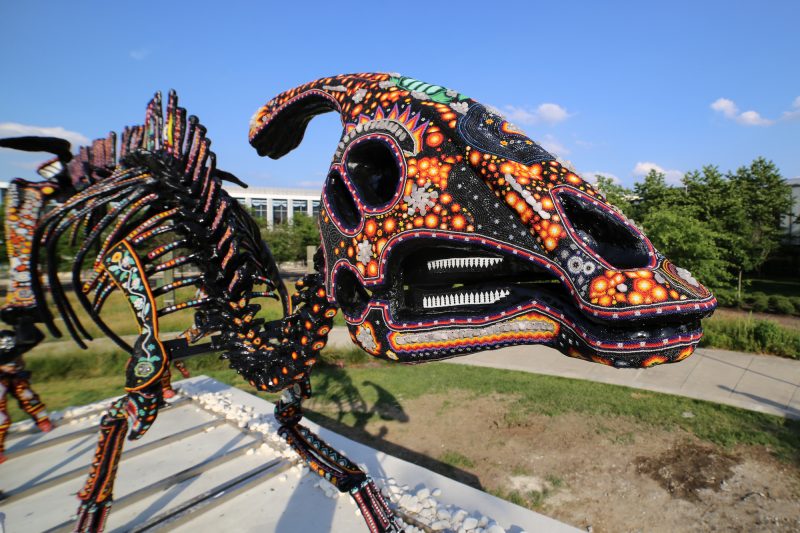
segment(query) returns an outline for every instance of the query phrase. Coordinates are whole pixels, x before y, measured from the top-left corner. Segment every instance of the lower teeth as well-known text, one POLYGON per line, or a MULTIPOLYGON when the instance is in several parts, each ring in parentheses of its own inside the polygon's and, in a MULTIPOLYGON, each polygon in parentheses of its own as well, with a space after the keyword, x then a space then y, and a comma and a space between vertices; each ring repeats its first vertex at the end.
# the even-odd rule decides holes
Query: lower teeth
POLYGON ((461 293, 433 296, 427 296, 423 298, 423 308, 428 309, 456 306, 475 305, 483 305, 494 304, 509 295, 511 291, 502 289, 501 290, 474 292, 461 293))

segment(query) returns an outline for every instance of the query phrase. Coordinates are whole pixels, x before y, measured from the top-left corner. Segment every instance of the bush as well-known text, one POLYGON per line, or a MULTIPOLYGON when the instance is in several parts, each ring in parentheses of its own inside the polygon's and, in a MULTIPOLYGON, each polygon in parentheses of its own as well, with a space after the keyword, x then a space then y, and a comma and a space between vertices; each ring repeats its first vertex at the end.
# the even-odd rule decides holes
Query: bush
POLYGON ((765 293, 761 292, 755 292, 748 295, 748 299, 751 307, 753 311, 758 312, 763 312, 769 309, 769 298, 765 293))
POLYGON ((790 297, 790 301, 791 301, 794 307, 794 314, 799 315, 800 315, 800 296, 793 296, 795 297, 790 297))
POLYGON ((739 307, 740 304, 736 290, 724 289, 717 289, 712 292, 717 299, 719 306, 724 307, 739 307))
POLYGON ((769 297, 769 304, 771 309, 775 312, 779 314, 792 314, 794 311, 794 306, 791 300, 787 296, 779 295, 773 295, 769 297))
POLYGON ((798 359, 800 359, 800 332, 785 328, 774 322, 766 320, 754 320, 750 317, 742 319, 713 319, 704 321, 704 336, 701 341, 701 346, 705 346, 749 352, 766 353, 798 359))

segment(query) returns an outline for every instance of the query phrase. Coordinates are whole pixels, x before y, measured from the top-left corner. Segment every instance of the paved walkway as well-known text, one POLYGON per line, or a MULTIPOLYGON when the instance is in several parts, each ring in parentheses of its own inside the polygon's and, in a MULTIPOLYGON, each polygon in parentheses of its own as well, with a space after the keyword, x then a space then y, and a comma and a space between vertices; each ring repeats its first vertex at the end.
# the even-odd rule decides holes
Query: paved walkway
MULTIPOLYGON (((483 352, 449 360, 453 363, 523 371, 541 374, 588 380, 684 396, 800 420, 800 361, 777 357, 710 349, 699 349, 688 359, 680 363, 659 366, 648 369, 620 370, 567 357, 552 349, 541 346, 523 346, 483 352)), ((335 328, 331 334, 331 344, 345 345, 351 343, 345 328, 335 328)))

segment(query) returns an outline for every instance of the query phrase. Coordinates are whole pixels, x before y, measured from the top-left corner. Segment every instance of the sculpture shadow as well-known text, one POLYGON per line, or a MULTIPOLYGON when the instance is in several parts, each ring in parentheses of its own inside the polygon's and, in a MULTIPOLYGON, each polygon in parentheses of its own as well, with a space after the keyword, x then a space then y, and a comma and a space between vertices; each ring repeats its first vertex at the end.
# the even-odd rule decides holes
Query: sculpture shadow
POLYGON ((770 407, 782 411, 785 417, 791 419, 800 420, 800 410, 789 405, 783 404, 767 398, 758 395, 737 390, 724 385, 718 385, 718 388, 729 393, 733 396, 740 396, 748 398, 763 406, 770 407))
POLYGON ((367 428, 368 423, 376 417, 381 421, 407 423, 411 420, 399 400, 387 389, 371 381, 364 381, 361 385, 373 388, 377 394, 377 398, 371 405, 364 397, 347 372, 340 368, 326 365, 323 371, 317 373, 318 379, 315 383, 315 396, 304 406, 306 417, 322 426, 353 440, 450 478, 479 490, 484 490, 479 478, 471 473, 405 447, 390 440, 388 427, 382 424, 375 433, 367 428), (318 398, 324 396, 329 402, 323 412, 315 409, 313 398, 318 398))
MULTIPOLYGON (((197 475, 183 480, 167 488, 143 510, 136 515, 130 522, 112 531, 112 533, 122 533, 130 530, 131 526, 141 524, 154 517, 165 510, 172 502, 180 497, 182 493, 189 489, 200 477, 200 475, 197 475)), ((214 450, 199 462, 211 460, 224 455, 238 446, 248 437, 242 433, 237 433, 236 435, 214 450)))

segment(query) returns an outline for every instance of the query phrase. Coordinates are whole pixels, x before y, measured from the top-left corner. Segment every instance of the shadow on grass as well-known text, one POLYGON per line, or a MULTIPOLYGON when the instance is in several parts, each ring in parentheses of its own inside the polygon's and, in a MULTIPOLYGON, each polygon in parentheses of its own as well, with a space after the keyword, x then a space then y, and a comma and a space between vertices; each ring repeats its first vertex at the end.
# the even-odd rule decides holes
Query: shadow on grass
POLYGON ((372 402, 366 400, 346 370, 332 366, 324 366, 324 372, 319 372, 312 398, 317 400, 326 411, 334 411, 332 415, 314 411, 314 401, 309 401, 305 410, 306 417, 322 426, 353 440, 455 480, 480 490, 484 490, 477 476, 454 465, 421 454, 385 439, 389 429, 385 426, 379 427, 376 434, 367 429, 368 422, 377 420, 407 423, 410 419, 397 398, 386 388, 370 380, 363 381, 360 385, 373 389, 377 399, 372 402))

